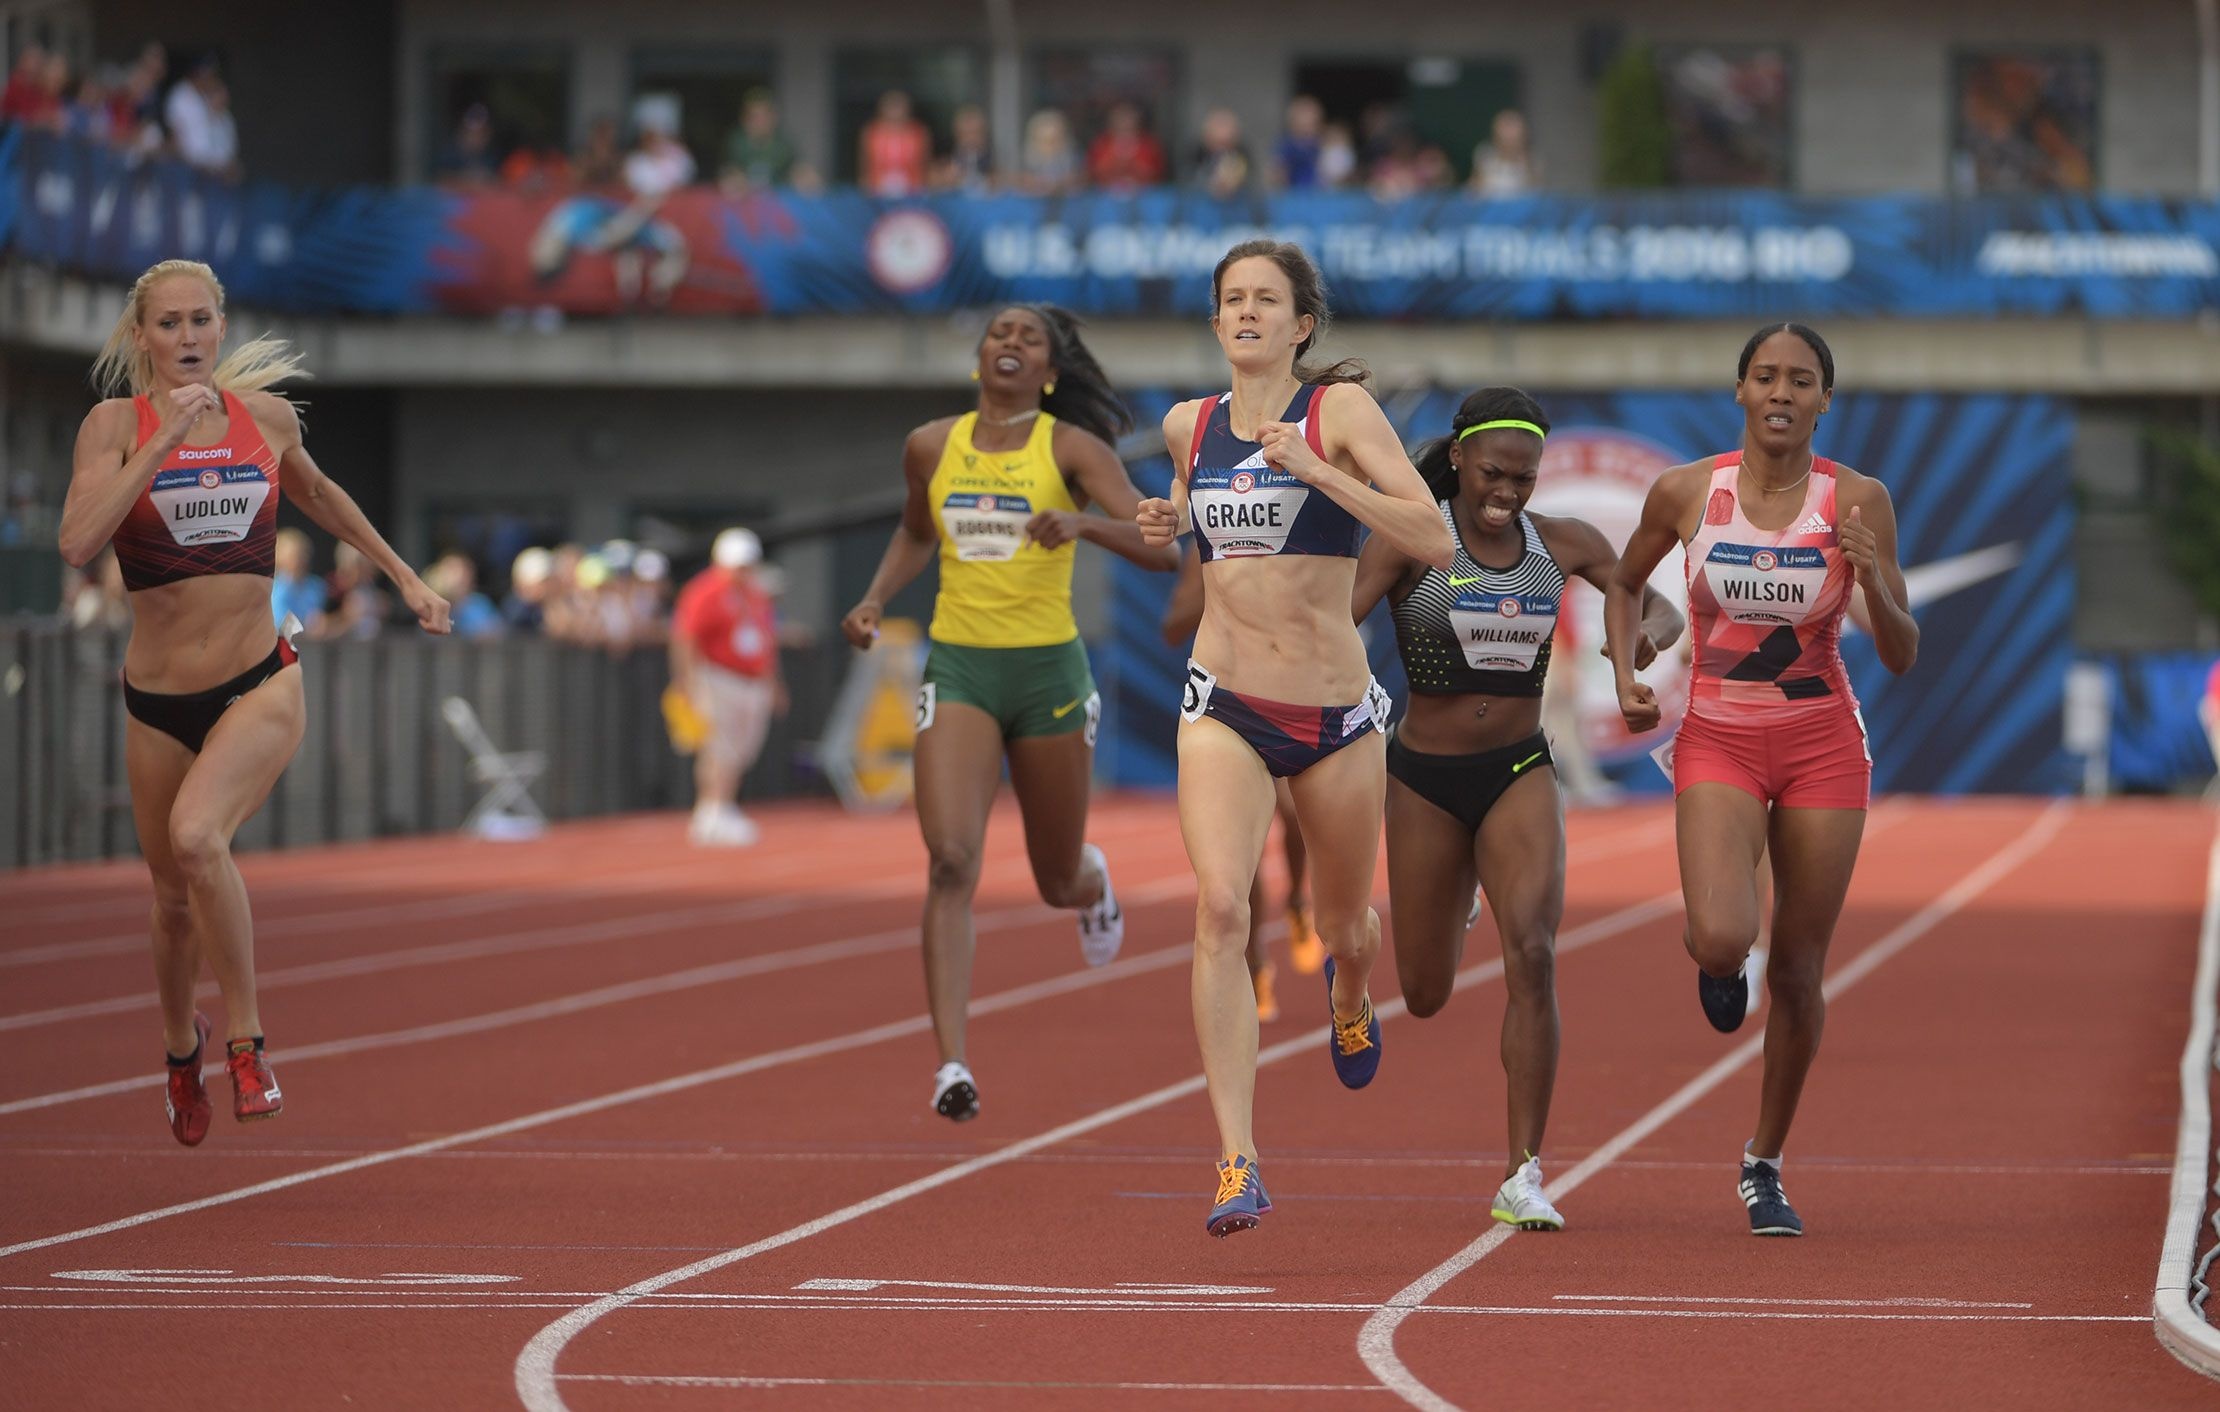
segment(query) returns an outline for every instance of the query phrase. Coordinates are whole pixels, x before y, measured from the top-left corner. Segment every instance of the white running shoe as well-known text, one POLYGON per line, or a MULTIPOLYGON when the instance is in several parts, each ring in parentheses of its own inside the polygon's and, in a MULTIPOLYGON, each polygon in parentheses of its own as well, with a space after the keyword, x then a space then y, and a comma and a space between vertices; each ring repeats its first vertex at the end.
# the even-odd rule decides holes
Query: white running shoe
POLYGON ((1098 846, 1088 842, 1082 846, 1082 860, 1092 863, 1102 873, 1103 891, 1098 903, 1078 910, 1078 926, 1082 954, 1088 966, 1099 967, 1113 960, 1121 949, 1124 933, 1124 919, 1112 887, 1106 857, 1098 846))
POLYGON ((1746 1002, 1746 1017, 1755 1015, 1762 1001, 1769 952, 1763 947, 1754 947, 1745 961, 1745 973, 1748 990, 1746 1002))
POLYGON ((1539 1159, 1530 1155, 1516 1172, 1502 1184, 1495 1196, 1491 1213, 1494 1219, 1527 1230, 1563 1230, 1564 1219, 1544 1193, 1539 1159))
POLYGON ((979 1112, 979 1098, 974 1079, 967 1066, 958 1060, 940 1065, 935 1075, 933 1105, 937 1112, 953 1121, 962 1122, 975 1118, 979 1112))
POLYGON ((1468 930, 1476 924, 1483 910, 1484 898, 1484 890, 1476 885, 1468 913, 1466 924, 1468 930))

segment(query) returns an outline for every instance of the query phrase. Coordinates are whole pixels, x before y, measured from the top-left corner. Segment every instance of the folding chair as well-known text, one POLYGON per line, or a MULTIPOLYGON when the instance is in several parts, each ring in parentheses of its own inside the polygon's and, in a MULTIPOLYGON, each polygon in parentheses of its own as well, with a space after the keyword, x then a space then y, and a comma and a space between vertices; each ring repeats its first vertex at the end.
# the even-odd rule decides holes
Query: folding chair
POLYGON ((529 786, 545 770, 545 755, 539 751, 500 752, 487 735, 472 706, 460 696, 449 696, 441 704, 442 715, 471 758, 470 777, 488 789, 463 822, 463 831, 488 840, 515 841, 537 837, 546 828, 546 817, 529 793, 529 786))

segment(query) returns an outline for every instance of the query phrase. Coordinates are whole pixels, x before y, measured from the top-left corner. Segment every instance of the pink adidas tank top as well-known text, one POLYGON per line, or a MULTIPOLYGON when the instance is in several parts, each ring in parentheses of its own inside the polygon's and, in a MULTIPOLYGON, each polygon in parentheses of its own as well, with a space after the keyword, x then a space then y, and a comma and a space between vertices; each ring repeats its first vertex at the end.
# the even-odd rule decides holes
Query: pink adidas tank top
POLYGON ((1787 530, 1757 529, 1742 512, 1738 488, 1741 452, 1721 454, 1713 468, 1701 523, 1685 549, 1693 651, 1690 713, 1713 719, 1757 720, 1821 700, 1856 707, 1839 651, 1840 630, 1855 576, 1839 547, 1836 520, 1838 482, 1835 463, 1815 456, 1802 505, 1787 530))

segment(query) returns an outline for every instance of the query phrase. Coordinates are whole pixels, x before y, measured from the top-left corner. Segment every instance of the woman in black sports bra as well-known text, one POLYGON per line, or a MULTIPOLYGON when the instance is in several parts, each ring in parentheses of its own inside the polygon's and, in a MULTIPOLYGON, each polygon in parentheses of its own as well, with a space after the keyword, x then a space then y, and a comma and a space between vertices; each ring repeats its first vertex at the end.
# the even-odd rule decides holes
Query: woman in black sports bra
POLYGON ((304 697, 292 644, 272 627, 276 500, 281 488, 313 521, 380 564, 427 632, 449 631, 449 605, 400 560, 353 502, 308 456, 293 403, 264 389, 302 373, 299 357, 280 340, 254 339, 219 362, 225 330, 222 287, 206 264, 167 260, 142 273, 92 373, 108 396, 89 413, 80 430, 59 536, 63 558, 81 567, 112 540, 129 593, 133 627, 124 662, 125 760, 138 839, 153 880, 152 941, 167 1042, 169 1120, 176 1139, 191 1147, 204 1138, 212 1111, 201 1080, 203 1046, 212 1026, 194 1004, 203 957, 224 994, 235 1117, 243 1121, 277 1116, 283 1094, 266 1059, 256 991, 249 902, 230 847, 237 829, 258 809, 298 747, 304 731, 304 697))
MULTIPOLYGON (((1539 1159, 1559 1047, 1553 977, 1555 934, 1563 913, 1565 861, 1563 810, 1547 740, 1540 729, 1542 689, 1567 576, 1604 586, 1618 559, 1602 532, 1580 520, 1528 513, 1549 421, 1535 400, 1515 388, 1491 386, 1464 399, 1448 436, 1423 446, 1415 458, 1457 543, 1454 564, 1447 569, 1416 561, 1375 535, 1359 558, 1352 611, 1360 623, 1387 594, 1409 685, 1410 705, 1388 744, 1386 826, 1392 926, 1399 979, 1412 1018, 1431 1017, 1447 1002, 1460 961, 1476 876, 1495 916, 1503 950, 1507 998, 1501 1049, 1508 1082, 1509 1164, 1492 1212, 1501 1221, 1531 1229, 1561 1229, 1562 1219, 1543 1193, 1539 1159)), ((1639 667, 1680 635, 1682 616, 1654 590, 1647 597, 1639 667)))

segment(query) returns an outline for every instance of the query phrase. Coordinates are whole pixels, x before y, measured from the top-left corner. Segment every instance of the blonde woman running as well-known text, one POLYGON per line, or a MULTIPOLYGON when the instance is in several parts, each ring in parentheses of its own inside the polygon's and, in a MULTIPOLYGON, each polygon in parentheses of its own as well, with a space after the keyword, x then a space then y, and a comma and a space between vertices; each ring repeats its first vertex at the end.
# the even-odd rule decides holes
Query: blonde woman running
POLYGON ((1180 824, 1199 887, 1192 1006, 1223 1157, 1208 1232, 1217 1237, 1252 1228, 1271 1207, 1259 1180, 1252 1124, 1258 1021, 1245 960, 1250 892, 1274 814, 1274 778, 1287 778, 1308 850, 1314 925, 1326 949, 1333 1067, 1345 1087, 1364 1087, 1378 1068, 1381 1038, 1367 986, 1380 941, 1378 918, 1369 907, 1385 794, 1384 733, 1390 701, 1374 679, 1349 612, 1361 524, 1415 559, 1447 567, 1455 551, 1447 526, 1354 362, 1314 371, 1300 364, 1329 319, 1321 278, 1303 251, 1290 244, 1251 240, 1228 251, 1213 274, 1213 325, 1232 374, 1229 393, 1173 407, 1163 426, 1176 473, 1171 498, 1143 501, 1136 516, 1147 543, 1166 544, 1193 526, 1204 563, 1205 603, 1184 694, 1178 746, 1180 824))
POLYGON ((322 473, 306 450, 294 405, 264 388, 303 374, 299 356, 280 340, 256 339, 221 359, 226 327, 221 284, 205 264, 166 260, 141 275, 92 372, 106 398, 81 425, 59 537, 63 558, 82 567, 112 540, 129 594, 133 627, 125 658, 126 767, 138 840, 153 880, 152 942, 165 1031, 170 1129, 188 1147, 203 1141, 212 1113, 201 1079, 203 1047, 212 1025, 193 1003, 203 958, 217 980, 227 1006, 227 1060, 238 1121, 274 1117, 282 1108, 282 1092, 267 1061, 256 991, 249 902, 230 847, 237 829, 259 808, 303 739, 305 702, 294 647, 273 628, 271 609, 277 494, 281 487, 314 522, 380 565, 427 632, 449 632, 449 606, 398 558, 347 494, 322 473))

